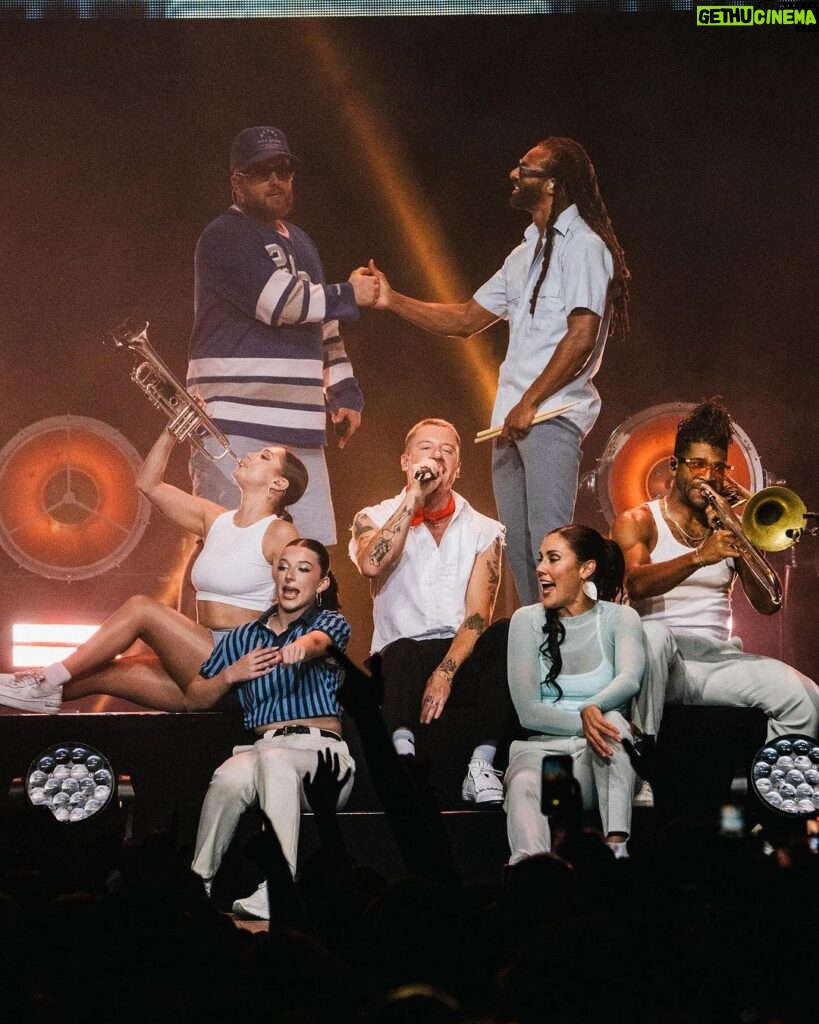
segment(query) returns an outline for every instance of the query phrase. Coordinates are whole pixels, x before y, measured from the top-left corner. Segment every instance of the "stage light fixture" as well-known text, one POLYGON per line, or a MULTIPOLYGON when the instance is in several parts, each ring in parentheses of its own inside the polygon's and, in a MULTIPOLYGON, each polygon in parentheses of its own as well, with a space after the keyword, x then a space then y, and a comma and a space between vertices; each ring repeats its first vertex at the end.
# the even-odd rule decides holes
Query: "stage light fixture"
POLYGON ((116 789, 116 777, 108 759, 89 744, 80 742, 61 742, 51 746, 35 757, 30 766, 24 784, 25 795, 33 806, 48 808, 58 822, 75 823, 85 821, 102 813, 110 804, 116 789))
POLYGON ((88 640, 98 629, 100 625, 60 623, 12 623, 12 664, 15 670, 40 666, 62 661, 75 652, 78 646, 88 640))
POLYGON ((774 811, 778 814, 796 819, 816 817, 819 812, 819 740, 803 734, 789 734, 770 741, 758 750, 754 757, 749 770, 750 786, 756 796, 766 808, 774 811))

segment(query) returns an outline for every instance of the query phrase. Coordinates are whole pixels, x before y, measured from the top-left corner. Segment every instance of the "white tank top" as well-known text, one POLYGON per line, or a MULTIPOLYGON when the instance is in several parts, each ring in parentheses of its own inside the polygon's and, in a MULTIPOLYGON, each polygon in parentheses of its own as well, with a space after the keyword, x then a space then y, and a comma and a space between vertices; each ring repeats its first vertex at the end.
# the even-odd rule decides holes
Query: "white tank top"
POLYGON ((235 511, 226 511, 216 518, 206 536, 202 551, 192 567, 191 580, 198 601, 213 601, 262 612, 272 605, 275 591, 272 567, 263 555, 262 542, 267 528, 277 516, 268 516, 247 527, 237 527, 233 521, 235 511))
MULTIPOLYGON (((735 576, 732 562, 724 560, 698 569, 676 587, 664 594, 632 603, 644 621, 661 621, 670 628, 684 630, 718 640, 729 640, 731 631, 731 616, 730 593, 735 576)), ((660 499, 645 503, 653 517, 657 530, 657 542, 649 557, 652 564, 665 562, 689 553, 692 549, 681 544, 675 539, 662 514, 660 499)))

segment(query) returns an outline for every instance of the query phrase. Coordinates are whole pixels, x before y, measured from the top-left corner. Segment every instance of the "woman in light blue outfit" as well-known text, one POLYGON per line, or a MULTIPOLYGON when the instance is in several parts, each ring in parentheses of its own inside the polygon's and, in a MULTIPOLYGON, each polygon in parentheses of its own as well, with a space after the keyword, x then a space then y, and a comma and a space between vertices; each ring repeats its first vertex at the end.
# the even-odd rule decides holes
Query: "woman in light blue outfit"
POLYGON ((570 755, 586 809, 598 805, 604 835, 618 856, 626 853, 636 775, 621 740, 631 734, 625 716, 630 701, 639 691, 644 668, 642 625, 635 610, 617 602, 623 595, 624 560, 619 546, 588 527, 571 524, 547 535, 540 549, 537 572, 542 602, 516 610, 509 629, 508 668, 511 695, 522 726, 531 733, 527 740, 513 742, 504 784, 511 863, 551 849, 550 819, 541 812, 542 761, 545 754, 570 755))

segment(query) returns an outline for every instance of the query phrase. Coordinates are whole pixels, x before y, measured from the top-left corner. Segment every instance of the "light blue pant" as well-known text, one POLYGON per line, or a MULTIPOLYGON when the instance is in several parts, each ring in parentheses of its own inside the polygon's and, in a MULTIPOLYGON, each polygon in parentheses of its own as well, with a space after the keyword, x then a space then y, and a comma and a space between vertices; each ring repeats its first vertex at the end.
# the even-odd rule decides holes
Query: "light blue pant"
POLYGON ((655 735, 659 730, 664 704, 669 703, 692 705, 722 705, 759 708, 768 718, 768 738, 794 733, 816 737, 819 730, 819 687, 807 677, 784 663, 766 656, 743 653, 739 637, 722 642, 683 631, 672 631, 660 621, 643 621, 646 657, 646 669, 640 694, 635 698, 632 716, 634 722, 644 732, 655 735))
POLYGON ((499 518, 506 528, 506 554, 521 605, 537 604, 541 598, 535 571, 537 556, 544 537, 554 529, 571 523, 573 518, 582 452, 580 447, 581 437, 579 430, 566 419, 559 417, 533 427, 527 437, 512 444, 498 440, 494 441, 492 460, 493 489, 499 518))
MULTIPOLYGON (((324 449, 286 445, 304 464, 310 478, 305 494, 288 510, 301 536, 318 540, 326 546, 334 545, 337 541, 335 518, 330 489, 329 476, 324 449)), ((235 509, 240 505, 241 493, 231 477, 236 464, 228 456, 212 462, 194 448, 191 454, 189 469, 194 494, 212 501, 228 509, 235 509)), ((269 447, 271 442, 235 435, 227 435, 232 449, 238 457, 269 447)))
MULTIPOLYGON (((537 736, 524 741, 516 741, 511 744, 508 767, 504 779, 507 832, 510 849, 510 865, 530 856, 551 851, 551 833, 549 819, 541 811, 542 761, 545 754, 569 754, 573 760, 573 773, 580 786, 584 809, 599 808, 603 834, 618 833, 630 834, 633 800, 637 777, 622 743, 612 743, 613 755, 609 758, 602 758, 595 753, 583 736, 537 736)), ((604 719, 618 729, 621 737, 631 735, 628 723, 618 711, 605 712, 604 719)))

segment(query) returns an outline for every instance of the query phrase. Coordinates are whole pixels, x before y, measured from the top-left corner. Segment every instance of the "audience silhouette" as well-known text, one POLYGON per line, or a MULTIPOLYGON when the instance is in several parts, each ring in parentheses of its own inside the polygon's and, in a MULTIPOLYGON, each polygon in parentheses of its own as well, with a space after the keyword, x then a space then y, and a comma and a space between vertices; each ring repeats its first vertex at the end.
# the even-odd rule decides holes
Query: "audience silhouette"
POLYGON ((4 808, 0 846, 0 1018, 39 1024, 59 1017, 128 1023, 168 1016, 205 1023, 261 1019, 277 1024, 594 1024, 802 1024, 816 1017, 813 929, 819 904, 819 860, 800 831, 727 837, 705 821, 671 820, 649 850, 616 860, 599 833, 588 827, 566 829, 551 851, 499 869, 494 886, 464 884, 421 764, 396 753, 381 715, 378 660, 368 673, 341 655, 347 672, 340 699, 356 731, 405 870, 393 878, 349 856, 334 808, 340 767, 324 757, 307 787, 320 844, 292 877, 273 828, 261 828, 245 848, 268 880, 271 908, 269 930, 240 928, 208 898, 172 821, 166 831, 127 841, 115 812, 90 828, 69 828, 33 807, 4 808))

